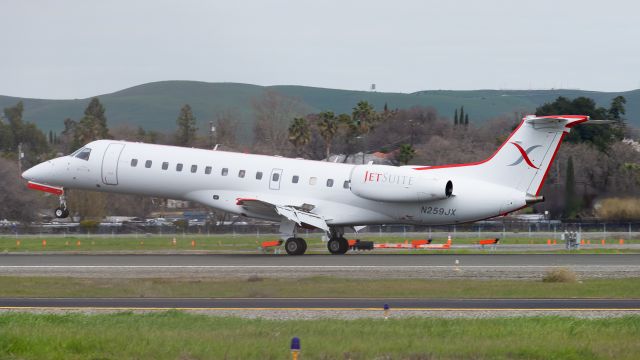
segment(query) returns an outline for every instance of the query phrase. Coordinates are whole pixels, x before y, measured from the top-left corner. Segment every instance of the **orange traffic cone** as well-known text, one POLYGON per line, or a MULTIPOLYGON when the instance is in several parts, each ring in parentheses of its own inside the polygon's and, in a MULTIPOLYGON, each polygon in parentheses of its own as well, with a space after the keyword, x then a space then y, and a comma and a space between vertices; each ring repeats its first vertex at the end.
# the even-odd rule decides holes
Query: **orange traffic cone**
POLYGON ((557 243, 556 239, 553 239, 553 245, 557 245, 557 243))
POLYGON ((191 245, 194 249, 196 246, 196 241, 194 240, 191 241, 191 245))
POLYGON ((624 239, 619 239, 619 245, 624 245, 624 239))
POLYGON ((43 239, 42 242, 42 247, 46 247, 47 243, 46 239, 43 239))
POLYGON ((605 244, 605 239, 602 239, 601 241, 601 245, 604 246, 605 244))
POLYGON ((547 239, 547 245, 550 246, 551 244, 551 239, 547 239))

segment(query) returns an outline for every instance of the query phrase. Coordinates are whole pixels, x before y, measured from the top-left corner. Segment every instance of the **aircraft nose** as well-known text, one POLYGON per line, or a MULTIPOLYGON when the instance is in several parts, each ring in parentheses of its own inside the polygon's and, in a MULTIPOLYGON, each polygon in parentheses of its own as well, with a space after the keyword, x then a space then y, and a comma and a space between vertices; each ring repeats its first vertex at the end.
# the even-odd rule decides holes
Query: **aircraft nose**
POLYGON ((29 181, 40 182, 46 182, 51 175, 53 171, 53 165, 51 161, 47 161, 34 166, 31 168, 23 172, 22 175, 23 178, 29 181))

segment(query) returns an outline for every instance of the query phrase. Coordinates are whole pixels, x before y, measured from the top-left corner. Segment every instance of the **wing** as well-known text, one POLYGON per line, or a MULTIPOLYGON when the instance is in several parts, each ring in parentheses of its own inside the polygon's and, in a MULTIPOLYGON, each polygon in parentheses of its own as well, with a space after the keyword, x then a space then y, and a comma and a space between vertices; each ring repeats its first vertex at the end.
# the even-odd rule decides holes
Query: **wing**
POLYGON ((238 198, 236 204, 241 206, 248 211, 271 217, 275 217, 280 216, 290 220, 301 226, 304 224, 312 226, 326 231, 330 230, 324 218, 321 216, 310 212, 315 206, 308 204, 303 204, 302 206, 282 205, 272 203, 261 200, 250 198, 238 198))

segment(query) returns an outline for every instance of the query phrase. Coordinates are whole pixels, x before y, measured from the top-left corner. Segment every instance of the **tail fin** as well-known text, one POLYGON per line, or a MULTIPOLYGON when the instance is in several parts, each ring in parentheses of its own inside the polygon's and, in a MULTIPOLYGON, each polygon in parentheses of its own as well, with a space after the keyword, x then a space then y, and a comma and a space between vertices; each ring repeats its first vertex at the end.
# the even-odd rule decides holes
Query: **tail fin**
POLYGON ((520 124, 501 147, 488 159, 479 163, 416 168, 422 170, 441 168, 457 168, 459 175, 498 184, 521 191, 534 196, 538 196, 562 141, 569 132, 571 127, 589 120, 589 116, 575 115, 541 116, 529 115, 523 119, 520 124))
POLYGON ((493 156, 480 166, 483 178, 491 182, 496 183, 525 192, 532 195, 538 196, 563 140, 573 126, 588 121, 589 116, 573 115, 549 116, 537 117, 533 115, 526 116, 519 126, 493 156))

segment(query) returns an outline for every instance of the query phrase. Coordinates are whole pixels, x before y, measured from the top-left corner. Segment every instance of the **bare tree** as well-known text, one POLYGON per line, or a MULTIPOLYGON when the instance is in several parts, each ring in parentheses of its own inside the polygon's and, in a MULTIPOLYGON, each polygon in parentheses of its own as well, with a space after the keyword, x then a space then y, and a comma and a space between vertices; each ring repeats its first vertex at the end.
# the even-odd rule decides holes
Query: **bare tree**
POLYGON ((226 110, 217 114, 216 115, 215 135, 216 137, 215 142, 219 144, 227 146, 232 148, 237 146, 237 138, 238 124, 240 120, 240 116, 238 115, 237 111, 233 110, 226 110))
POLYGON ((254 151, 275 154, 279 154, 290 151, 291 146, 288 142, 288 133, 287 129, 290 122, 294 117, 303 115, 304 109, 300 101, 296 99, 284 96, 277 92, 269 89, 265 91, 262 97, 254 101, 252 105, 255 117, 254 134, 254 151))

